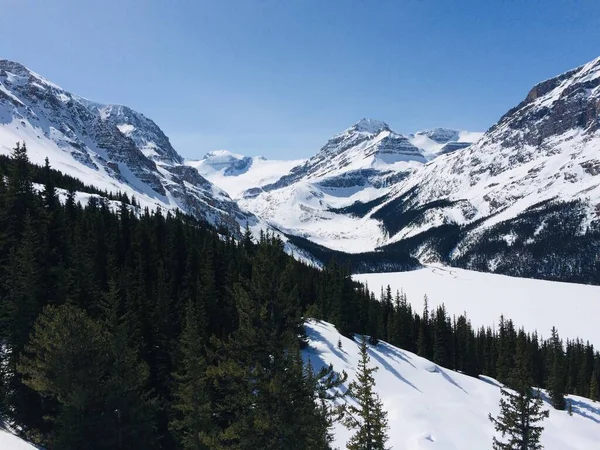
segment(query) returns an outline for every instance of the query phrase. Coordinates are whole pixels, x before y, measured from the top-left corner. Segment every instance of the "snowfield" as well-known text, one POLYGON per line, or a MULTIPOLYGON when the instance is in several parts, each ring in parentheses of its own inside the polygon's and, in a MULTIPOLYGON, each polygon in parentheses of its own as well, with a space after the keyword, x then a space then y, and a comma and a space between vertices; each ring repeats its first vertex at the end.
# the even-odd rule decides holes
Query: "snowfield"
MULTIPOLYGON (((496 381, 488 378, 477 379, 440 367, 425 359, 380 341, 378 346, 369 348, 370 364, 379 368, 375 375, 376 389, 386 408, 390 425, 388 447, 398 450, 487 450, 492 448, 493 427, 487 416, 489 412, 496 417, 499 411, 500 388, 496 381)), ((565 411, 556 411, 546 403, 546 408, 550 409, 550 417, 543 422, 545 429, 541 439, 545 450, 598 450, 600 441, 600 404, 580 397, 567 396, 573 407, 573 417, 565 411)), ((349 381, 353 380, 359 359, 359 344, 340 335, 333 325, 324 322, 310 321, 306 327, 311 346, 304 353, 305 359, 309 358, 316 369, 331 363, 337 371, 347 371, 349 381), (343 344, 341 350, 336 346, 339 338, 343 344)), ((343 449, 352 432, 337 423, 334 428, 335 432, 335 446, 343 449)))
POLYGON ((540 336, 549 337, 552 326, 556 326, 562 339, 579 337, 592 343, 596 348, 600 348, 600 328, 597 323, 600 316, 600 286, 586 285, 512 277, 441 266, 428 266, 418 270, 407 272, 354 275, 356 280, 367 284, 370 290, 377 294, 389 284, 395 294, 397 290, 405 292, 414 310, 420 313, 423 307, 423 298, 427 294, 430 310, 444 303, 450 315, 459 315, 466 312, 474 327, 496 325, 501 314, 513 321, 517 327, 523 326, 528 333, 537 330, 540 336))
POLYGON ((240 198, 245 190, 262 186, 275 182, 282 176, 287 174, 293 168, 302 164, 306 160, 269 160, 262 157, 247 157, 224 150, 210 151, 203 159, 185 161, 186 165, 196 168, 201 175, 217 186, 225 191, 234 199, 240 198))

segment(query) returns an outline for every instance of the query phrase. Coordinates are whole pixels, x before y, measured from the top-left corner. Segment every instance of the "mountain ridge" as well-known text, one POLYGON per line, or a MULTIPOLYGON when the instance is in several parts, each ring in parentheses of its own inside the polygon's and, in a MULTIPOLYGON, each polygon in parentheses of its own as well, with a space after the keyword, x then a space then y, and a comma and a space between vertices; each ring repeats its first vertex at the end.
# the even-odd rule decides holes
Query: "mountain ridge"
POLYGON ((136 197, 144 207, 173 209, 178 208, 218 226, 222 224, 238 234, 241 222, 255 221, 252 216, 240 210, 238 206, 225 192, 213 185, 192 168, 183 164, 183 159, 172 146, 168 138, 152 120, 126 106, 100 104, 68 92, 17 62, 0 59, 0 151, 8 154, 17 141, 26 141, 32 161, 41 165, 45 157, 49 157, 51 164, 62 171, 108 191, 121 190, 136 197))

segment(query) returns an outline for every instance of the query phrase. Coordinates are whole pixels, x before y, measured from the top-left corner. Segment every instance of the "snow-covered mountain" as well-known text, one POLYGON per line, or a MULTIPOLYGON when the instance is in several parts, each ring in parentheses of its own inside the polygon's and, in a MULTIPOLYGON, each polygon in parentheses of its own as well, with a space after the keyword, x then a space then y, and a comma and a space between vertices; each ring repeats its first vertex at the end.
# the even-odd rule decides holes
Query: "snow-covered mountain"
POLYGON ((286 232, 304 237, 325 246, 350 253, 354 253, 372 250, 384 241, 384 233, 378 221, 358 219, 343 210, 356 202, 368 202, 386 195, 394 185, 428 161, 422 151, 410 142, 407 137, 395 132, 384 122, 371 119, 362 119, 351 127, 329 140, 317 154, 302 164, 295 167, 275 182, 247 190, 239 201, 241 206, 286 232))
POLYGON ((293 168, 304 163, 304 160, 269 160, 262 157, 248 157, 225 150, 218 150, 207 153, 201 160, 189 160, 184 163, 190 166, 196 168, 201 175, 225 191, 233 198, 238 198, 246 189, 258 188, 276 181, 281 177, 285 175, 293 168))
POLYGON ((250 219, 226 193, 206 180, 194 168, 187 166, 158 126, 144 115, 124 106, 99 104, 70 93, 16 62, 0 59, 0 152, 9 153, 17 141, 26 142, 31 160, 40 165, 47 156, 52 166, 87 183, 109 191, 122 191, 136 198, 143 207, 160 208, 178 208, 217 225, 224 225, 234 230, 250 219))
POLYGON ((41 164, 47 155, 53 167, 100 188, 134 195, 142 206, 182 209, 212 223, 235 229, 247 222, 254 227, 269 225, 285 234, 306 239, 333 250, 349 253, 380 252, 389 260, 394 254, 413 255, 424 261, 439 261, 459 266, 516 275, 600 283, 600 176, 600 58, 535 86, 524 100, 484 134, 439 127, 402 136, 381 120, 363 119, 328 141, 313 157, 305 161, 273 161, 214 150, 198 161, 184 161, 155 122, 127 107, 99 104, 70 93, 15 62, 0 60, 0 151, 7 154, 17 141, 26 141, 32 161, 41 164))
POLYGON ((600 250, 596 237, 600 231, 600 58, 583 66, 536 85, 522 102, 508 112, 476 143, 461 151, 438 157, 395 186, 387 199, 368 213, 367 217, 382 221, 390 237, 388 243, 410 246, 421 255, 480 269, 532 276, 556 276, 573 281, 584 272, 586 281, 593 282, 593 276, 600 268, 597 256, 600 250))

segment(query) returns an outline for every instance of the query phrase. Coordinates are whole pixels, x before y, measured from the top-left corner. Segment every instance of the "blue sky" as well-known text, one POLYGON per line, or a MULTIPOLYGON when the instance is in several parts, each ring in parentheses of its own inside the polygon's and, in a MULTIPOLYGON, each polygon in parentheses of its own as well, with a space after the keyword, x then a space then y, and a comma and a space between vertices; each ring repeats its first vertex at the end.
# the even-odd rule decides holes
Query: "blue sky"
POLYGON ((224 148, 246 154, 286 159, 313 155, 330 137, 363 117, 382 119, 403 134, 441 125, 482 132, 525 96, 533 84, 584 63, 600 55, 600 0, 309 0, 118 0, 89 1, 71 0, 0 0, 1 22, 0 57, 17 60, 70 91, 100 102, 126 104, 153 119, 168 134, 176 149, 186 157, 201 157, 207 150, 224 148))

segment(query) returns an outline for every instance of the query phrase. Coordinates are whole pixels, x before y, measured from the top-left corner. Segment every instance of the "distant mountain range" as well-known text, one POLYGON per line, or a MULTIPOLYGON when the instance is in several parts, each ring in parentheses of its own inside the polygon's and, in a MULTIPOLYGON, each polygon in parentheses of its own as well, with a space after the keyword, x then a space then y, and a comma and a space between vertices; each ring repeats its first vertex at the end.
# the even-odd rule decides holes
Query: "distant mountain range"
MULTIPOLYGON (((54 167, 102 189, 126 191, 143 205, 155 208, 178 208, 216 225, 230 227, 236 234, 245 223, 278 231, 286 239, 323 261, 328 254, 362 261, 361 271, 379 258, 392 268, 417 261, 437 261, 484 271, 600 284, 600 64, 600 58, 535 86, 521 103, 509 111, 484 134, 440 127, 405 135, 393 131, 386 122, 364 118, 331 139, 309 160, 272 161, 221 150, 210 152, 199 161, 184 161, 155 122, 124 106, 102 105, 71 94, 17 63, 0 59, 0 151, 7 154, 17 141, 26 141, 33 161, 40 164, 47 155, 54 167)), ((373 268, 381 271, 382 265, 373 263, 373 268)))

